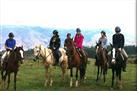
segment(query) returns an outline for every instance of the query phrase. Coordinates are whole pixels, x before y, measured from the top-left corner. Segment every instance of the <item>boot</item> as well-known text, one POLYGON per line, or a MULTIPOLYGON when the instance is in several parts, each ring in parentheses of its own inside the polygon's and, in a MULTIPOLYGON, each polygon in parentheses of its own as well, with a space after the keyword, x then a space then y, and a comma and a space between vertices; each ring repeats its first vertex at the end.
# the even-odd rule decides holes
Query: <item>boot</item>
POLYGON ((59 55, 56 55, 55 58, 55 65, 54 63, 55 67, 57 65, 59 65, 59 55))
POLYGON ((3 65, 3 61, 5 60, 1 59, 0 64, 1 62, 1 68, 3 65))

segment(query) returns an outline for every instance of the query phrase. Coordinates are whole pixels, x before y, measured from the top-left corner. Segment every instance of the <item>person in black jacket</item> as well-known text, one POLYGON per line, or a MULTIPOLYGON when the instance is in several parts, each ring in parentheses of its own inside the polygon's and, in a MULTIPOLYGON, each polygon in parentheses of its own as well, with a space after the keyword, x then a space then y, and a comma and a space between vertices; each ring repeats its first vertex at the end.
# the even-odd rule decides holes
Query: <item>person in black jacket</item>
POLYGON ((49 46, 52 51, 54 56, 56 60, 55 59, 55 64, 56 66, 59 62, 59 50, 61 43, 58 33, 57 29, 56 31, 55 29, 53 32, 53 35, 51 39, 50 38, 50 42, 49 46))
POLYGON ((117 32, 113 35, 112 39, 113 45, 114 48, 118 48, 118 49, 122 54, 124 58, 123 66, 123 70, 125 73, 126 69, 126 64, 128 56, 124 49, 124 45, 125 41, 124 36, 121 32, 120 34, 121 30, 120 27, 116 26, 118 27, 115 27, 115 32, 117 32))

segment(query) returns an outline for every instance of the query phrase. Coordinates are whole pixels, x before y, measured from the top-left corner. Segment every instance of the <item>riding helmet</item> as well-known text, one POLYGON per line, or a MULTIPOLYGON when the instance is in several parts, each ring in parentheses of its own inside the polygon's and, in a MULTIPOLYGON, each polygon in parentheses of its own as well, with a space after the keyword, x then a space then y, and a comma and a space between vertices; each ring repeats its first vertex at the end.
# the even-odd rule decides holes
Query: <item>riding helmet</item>
POLYGON ((57 34, 56 35, 59 33, 57 32, 59 31, 55 30, 54 29, 53 34, 57 34))
POLYGON ((69 33, 67 33, 67 36, 71 36, 71 34, 69 33))
POLYGON ((10 37, 14 37, 14 35, 11 31, 8 36, 10 37))
POLYGON ((102 34, 106 36, 106 32, 102 30, 101 33, 104 33, 102 34))
POLYGON ((77 27, 76 32, 81 32, 80 28, 78 28, 77 27))
POLYGON ((115 32, 118 32, 116 33, 121 32, 121 30, 119 26, 118 26, 116 27, 115 28, 115 32))

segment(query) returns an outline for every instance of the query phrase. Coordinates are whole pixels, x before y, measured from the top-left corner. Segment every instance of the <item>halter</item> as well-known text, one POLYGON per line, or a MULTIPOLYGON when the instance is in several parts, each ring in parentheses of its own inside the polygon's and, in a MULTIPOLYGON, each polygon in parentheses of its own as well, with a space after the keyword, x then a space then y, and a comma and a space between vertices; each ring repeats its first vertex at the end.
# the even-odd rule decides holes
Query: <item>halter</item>
MULTIPOLYGON (((39 56, 46 60, 52 53, 53 52, 48 53, 50 54, 45 57, 41 55, 43 54, 40 53, 41 49, 41 47, 39 47, 39 51, 37 50, 38 55, 36 56, 39 56)), ((45 51, 45 48, 44 49, 45 51)))

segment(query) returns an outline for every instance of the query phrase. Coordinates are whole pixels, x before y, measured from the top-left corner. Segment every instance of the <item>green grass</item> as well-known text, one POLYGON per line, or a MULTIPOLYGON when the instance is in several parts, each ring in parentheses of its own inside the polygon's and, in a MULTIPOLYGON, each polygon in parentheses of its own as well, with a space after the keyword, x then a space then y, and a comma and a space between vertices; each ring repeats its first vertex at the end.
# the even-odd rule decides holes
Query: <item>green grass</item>
MULTIPOLYGON (((110 91, 111 81, 111 72, 110 68, 108 71, 107 78, 105 85, 103 82, 103 79, 96 83, 95 78, 96 80, 96 72, 97 70, 95 66, 94 67, 94 62, 92 58, 92 61, 90 61, 87 67, 87 77, 86 82, 79 85, 79 87, 74 87, 70 88, 69 85, 69 77, 66 76, 66 78, 63 82, 61 79, 61 71, 59 67, 56 67, 54 70, 54 79, 53 86, 51 87, 44 87, 44 77, 45 71, 43 66, 41 62, 39 66, 38 66, 37 62, 32 62, 30 59, 28 63, 27 60, 25 63, 20 66, 20 69, 17 78, 17 91, 110 91)), ((137 66, 134 64, 128 64, 127 71, 128 72, 122 73, 123 87, 123 89, 119 90, 118 89, 114 89, 114 90, 119 91, 136 91, 137 88, 135 87, 137 86, 136 69, 137 66)), ((11 80, 9 91, 13 91, 13 75, 12 73, 11 80)), ((75 73, 74 75, 74 80, 75 78, 75 73)), ((0 91, 1 91, 1 85, 0 87, 0 91)))

